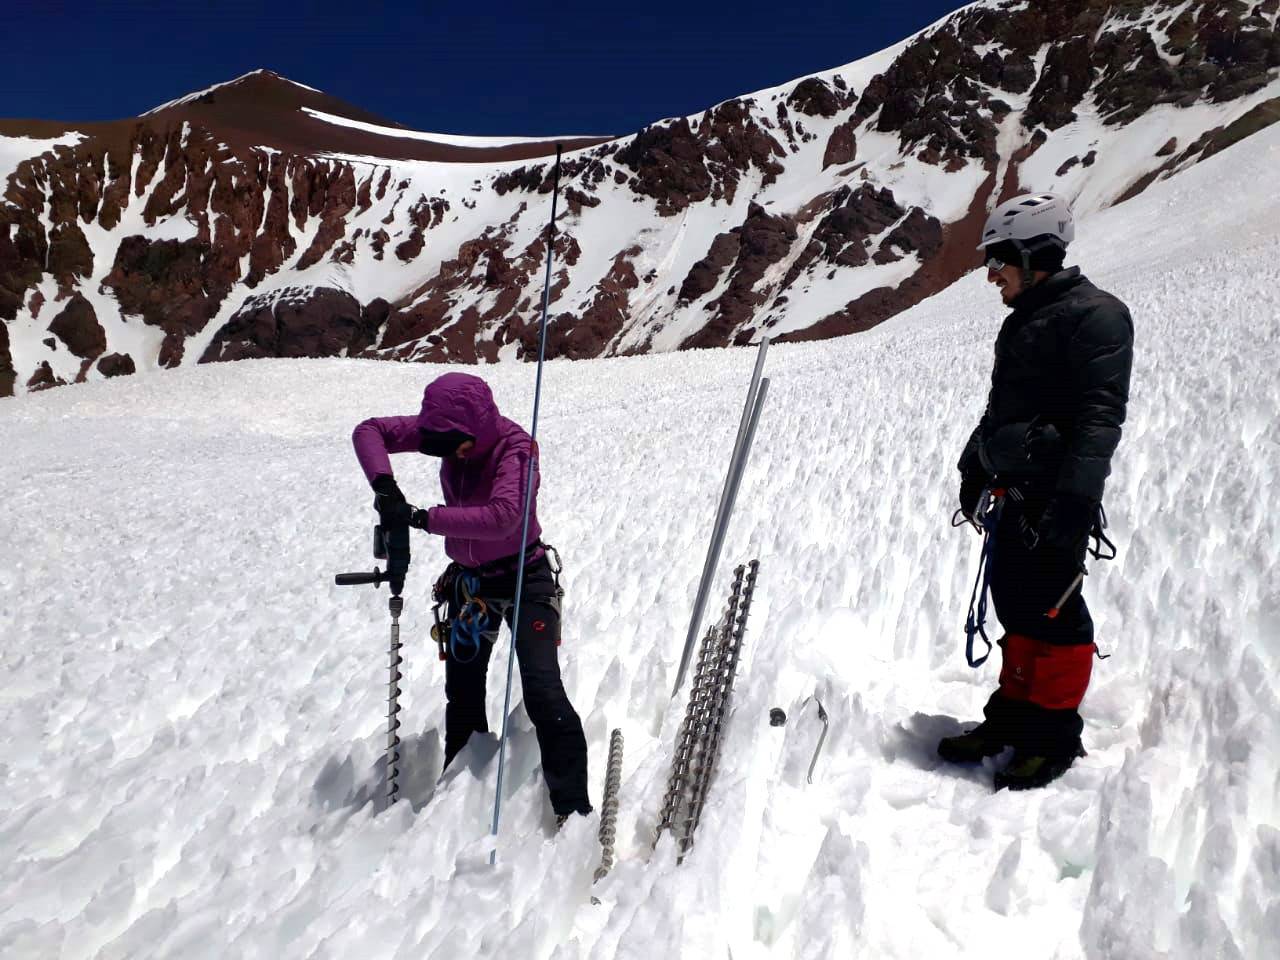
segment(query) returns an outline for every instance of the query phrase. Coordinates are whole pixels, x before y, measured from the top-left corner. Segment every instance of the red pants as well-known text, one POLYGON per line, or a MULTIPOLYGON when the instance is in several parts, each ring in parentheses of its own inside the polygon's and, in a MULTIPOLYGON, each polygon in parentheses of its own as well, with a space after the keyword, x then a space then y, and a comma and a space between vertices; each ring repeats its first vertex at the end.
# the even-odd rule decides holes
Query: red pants
POLYGON ((1046 709, 1059 710, 1078 708, 1088 687, 1095 650, 1093 644, 1053 645, 1022 634, 1009 633, 999 642, 1003 649, 1003 661, 997 694, 1010 700, 1029 702, 1046 709))

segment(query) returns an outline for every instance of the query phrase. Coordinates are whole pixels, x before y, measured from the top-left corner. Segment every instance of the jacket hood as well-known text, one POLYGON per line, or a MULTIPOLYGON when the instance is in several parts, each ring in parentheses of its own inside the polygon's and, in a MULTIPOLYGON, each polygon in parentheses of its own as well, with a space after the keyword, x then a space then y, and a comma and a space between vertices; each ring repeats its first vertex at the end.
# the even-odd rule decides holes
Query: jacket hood
POLYGON ((499 412, 487 383, 481 378, 466 373, 447 373, 429 383, 424 392, 422 407, 417 419, 419 429, 440 432, 458 430, 475 438, 475 453, 484 453, 493 447, 498 438, 499 412))

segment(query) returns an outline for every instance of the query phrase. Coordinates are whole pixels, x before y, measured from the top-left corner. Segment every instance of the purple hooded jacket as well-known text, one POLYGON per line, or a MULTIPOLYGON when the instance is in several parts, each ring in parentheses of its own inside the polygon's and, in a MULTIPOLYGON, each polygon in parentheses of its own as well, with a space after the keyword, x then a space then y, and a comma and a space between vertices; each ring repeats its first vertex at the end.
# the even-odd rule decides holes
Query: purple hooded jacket
POLYGON ((534 456, 534 495, 531 507, 528 544, 536 542, 542 532, 535 513, 539 480, 536 446, 521 426, 500 415, 487 384, 481 378, 465 373, 447 373, 426 386, 419 415, 366 419, 355 428, 352 437, 356 455, 370 483, 380 474, 393 475, 388 454, 420 451, 420 430, 443 432, 456 429, 475 438, 475 445, 466 459, 442 457, 440 475, 445 504, 429 509, 428 532, 445 536, 446 555, 465 566, 476 567, 519 554, 525 490, 531 450, 534 456))

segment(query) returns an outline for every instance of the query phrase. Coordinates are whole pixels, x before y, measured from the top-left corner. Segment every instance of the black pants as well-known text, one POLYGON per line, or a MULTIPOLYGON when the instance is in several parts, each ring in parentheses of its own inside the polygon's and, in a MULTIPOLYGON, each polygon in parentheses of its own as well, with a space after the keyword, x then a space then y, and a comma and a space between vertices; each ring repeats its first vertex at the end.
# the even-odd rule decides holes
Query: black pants
MULTIPOLYGON (((546 556, 526 566, 516 652, 526 710, 535 728, 552 805, 556 814, 591 812, 587 789, 587 751, 582 724, 564 690, 557 659, 561 622, 555 579, 546 556)), ((446 661, 446 767, 474 732, 488 732, 485 704, 487 667, 502 621, 512 626, 516 577, 515 572, 480 579, 476 593, 490 607, 490 622, 478 649, 462 646, 456 651, 451 648, 446 661)), ((452 622, 458 611, 456 598, 450 602, 449 616, 452 622)))
POLYGON ((998 617, 1006 632, 1030 635, 1045 643, 1057 645, 1094 644, 1094 626, 1081 589, 1074 590, 1055 619, 1044 615, 1058 600, 1080 570, 1084 555, 1083 545, 1075 555, 1043 542, 1029 546, 1022 521, 1033 531, 1038 527, 1046 505, 1046 499, 1029 496, 1024 502, 1006 500, 995 535, 994 559, 991 572, 991 596, 998 617))
POLYGON ((1056 618, 1046 616, 1080 570, 1084 549, 1074 555, 1042 541, 1030 546, 1026 529, 1037 529, 1047 501, 1042 497, 1029 496, 1025 501, 1006 500, 997 529, 991 571, 991 598, 1006 636, 1003 642, 1005 665, 1001 675, 1001 684, 984 709, 988 724, 1004 733, 1008 744, 1043 755, 1073 755, 1079 748, 1083 722, 1076 706, 1063 706, 1064 701, 1078 703, 1087 688, 1091 653, 1085 654, 1079 647, 1094 645, 1094 625, 1083 596, 1083 582, 1063 604, 1056 618))

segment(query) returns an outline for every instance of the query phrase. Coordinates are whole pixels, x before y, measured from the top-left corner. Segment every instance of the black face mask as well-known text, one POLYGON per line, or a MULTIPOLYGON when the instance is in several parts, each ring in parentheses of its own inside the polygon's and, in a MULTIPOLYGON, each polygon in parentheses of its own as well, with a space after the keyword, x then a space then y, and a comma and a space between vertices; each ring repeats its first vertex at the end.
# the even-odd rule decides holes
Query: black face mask
POLYGON ((453 455, 462 444, 468 441, 474 440, 474 437, 459 430, 437 431, 424 430, 420 430, 420 440, 419 451, 426 455, 437 457, 445 457, 453 455))

